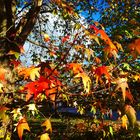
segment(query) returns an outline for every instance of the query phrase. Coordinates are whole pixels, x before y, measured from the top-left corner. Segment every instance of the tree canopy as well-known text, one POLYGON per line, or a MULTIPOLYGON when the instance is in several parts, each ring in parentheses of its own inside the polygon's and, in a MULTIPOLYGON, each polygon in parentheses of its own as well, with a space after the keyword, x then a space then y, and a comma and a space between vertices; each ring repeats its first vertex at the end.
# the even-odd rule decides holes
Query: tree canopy
MULTIPOLYGON (((0 116, 2 124, 3 139, 9 138, 14 139, 11 133, 16 128, 18 135, 21 140, 24 134, 24 129, 30 131, 30 128, 28 123, 29 111, 33 117, 39 112, 39 107, 44 101, 47 105, 51 104, 51 108, 57 109, 57 102, 63 102, 68 106, 75 107, 82 116, 92 112, 94 120, 103 120, 109 109, 116 111, 120 109, 122 121, 122 127, 127 129, 127 121, 128 119, 130 128, 135 128, 138 124, 136 118, 136 110, 139 109, 139 97, 140 69, 140 33, 139 18, 140 4, 137 0, 127 1, 123 0, 119 1, 115 0, 112 1, 108 0, 78 0, 76 1, 70 0, 0 0, 0 7, 0 80, 0 116), (13 123, 17 123, 15 128, 13 123), (98 117, 96 118, 97 113, 98 117)), ((46 139, 50 140, 49 133, 53 133, 50 120, 52 114, 48 111, 45 122, 41 125, 46 128, 43 134, 39 134, 41 140, 46 139)))

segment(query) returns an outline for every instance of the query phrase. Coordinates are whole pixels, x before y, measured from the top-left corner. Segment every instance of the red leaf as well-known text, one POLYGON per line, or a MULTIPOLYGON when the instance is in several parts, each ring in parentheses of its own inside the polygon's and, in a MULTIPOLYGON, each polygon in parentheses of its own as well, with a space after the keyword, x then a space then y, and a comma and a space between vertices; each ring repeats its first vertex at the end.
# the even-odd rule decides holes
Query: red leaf
POLYGON ((61 43, 64 43, 69 40, 70 36, 66 35, 68 36, 64 36, 61 41, 63 42, 61 43))
POLYGON ((95 32, 96 33, 100 30, 94 25, 90 25, 90 29, 93 29, 95 32))
POLYGON ((101 67, 97 67, 95 70, 96 82, 97 83, 98 83, 98 80, 102 81, 101 78, 102 75, 106 75, 105 76, 109 82, 110 80, 110 74, 108 72, 108 68, 105 66, 99 66, 101 67))
POLYGON ((21 63, 19 60, 13 60, 9 63, 12 65, 14 65, 14 68, 18 67, 21 63))

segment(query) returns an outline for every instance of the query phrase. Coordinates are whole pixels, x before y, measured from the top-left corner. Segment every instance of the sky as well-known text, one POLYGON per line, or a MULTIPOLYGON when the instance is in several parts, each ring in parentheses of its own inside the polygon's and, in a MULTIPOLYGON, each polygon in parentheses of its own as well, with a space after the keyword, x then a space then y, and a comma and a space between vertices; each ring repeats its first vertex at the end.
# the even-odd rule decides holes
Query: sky
MULTIPOLYGON (((93 21, 99 21, 101 17, 101 11, 105 8, 107 7, 107 2, 106 4, 105 0, 98 0, 98 1, 95 6, 96 8, 97 6, 98 11, 95 13, 93 13, 91 19, 92 17, 93 21)), ((53 36, 56 37, 61 36, 61 34, 60 33, 55 31, 53 28, 54 21, 58 18, 57 15, 55 16, 51 14, 48 17, 49 24, 46 24, 47 32, 50 36, 51 32, 49 32, 51 31, 53 31, 53 36), (51 30, 50 31, 49 30, 47 29, 49 29, 51 30)), ((25 55, 21 56, 21 60, 22 60, 24 64, 31 65, 31 61, 30 56, 31 58, 31 53, 29 52, 33 49, 29 49, 32 48, 30 43, 27 41, 24 46, 25 50, 25 55)), ((80 16, 81 17, 79 21, 81 24, 84 20, 84 22, 87 21, 87 25, 89 22, 87 20, 85 20, 88 16, 88 10, 84 11, 81 11, 80 16)), ((19 2, 22 2, 20 3, 24 5, 25 3, 25 1, 29 2, 30 0, 23 0, 19 2)), ((91 6, 92 4, 92 0, 91 1, 91 6)), ((60 21, 61 19, 63 23, 63 21, 61 18, 60 21)), ((45 0, 47 1, 49 0, 45 0)))

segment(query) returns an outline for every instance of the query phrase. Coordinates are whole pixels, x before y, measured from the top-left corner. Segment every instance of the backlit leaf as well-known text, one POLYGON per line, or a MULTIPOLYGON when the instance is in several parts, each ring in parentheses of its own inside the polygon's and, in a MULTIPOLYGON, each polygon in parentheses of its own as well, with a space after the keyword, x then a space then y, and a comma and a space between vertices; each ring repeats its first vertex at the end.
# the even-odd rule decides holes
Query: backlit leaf
POLYGON ((79 73, 74 77, 76 78, 81 77, 83 82, 84 88, 84 89, 88 94, 90 90, 90 87, 91 81, 89 77, 86 73, 82 72, 84 73, 79 73))
POLYGON ((37 68, 33 66, 26 68, 22 68, 20 69, 18 74, 20 75, 24 75, 24 79, 30 78, 32 81, 35 81, 36 77, 39 78, 40 74, 39 75, 40 67, 37 67, 37 68))
POLYGON ((109 72, 107 71, 109 71, 107 66, 99 66, 101 67, 97 67, 95 70, 96 83, 98 83, 99 79, 101 82, 102 78, 102 77, 100 76, 105 75, 106 79, 109 81, 111 77, 110 76, 109 72))
POLYGON ((124 115, 121 117, 122 123, 122 127, 126 129, 127 131, 128 123, 128 119, 126 115, 124 115))
POLYGON ((85 48, 85 53, 88 59, 89 62, 92 55, 93 57, 93 50, 91 49, 85 48))
POLYGON ((82 65, 78 63, 71 63, 67 65, 68 68, 73 70, 74 75, 75 74, 78 73, 83 72, 82 65))
POLYGON ((29 126, 25 118, 23 116, 19 121, 17 125, 17 132, 20 139, 21 140, 22 140, 23 132, 25 130, 31 131, 30 130, 29 126))
POLYGON ((63 42, 61 43, 64 43, 69 40, 70 36, 66 36, 62 37, 61 41, 63 42))
POLYGON ((135 57, 138 57, 136 56, 140 55, 140 39, 136 39, 135 41, 130 44, 128 45, 130 46, 128 46, 130 50, 132 55, 135 57))
POLYGON ((48 133, 44 133, 46 134, 42 134, 40 137, 40 140, 50 140, 49 134, 48 133))
POLYGON ((35 113, 37 113, 37 109, 35 105, 36 104, 28 104, 30 105, 26 105, 28 106, 28 110, 32 112, 31 113, 33 114, 34 117, 35 113))
POLYGON ((48 34, 44 34, 44 40, 45 42, 49 42, 50 40, 50 38, 48 34))
POLYGON ((52 134, 52 128, 51 124, 50 119, 46 119, 46 121, 40 126, 45 126, 46 130, 47 132, 49 130, 52 134))
POLYGON ((123 98, 125 102, 126 94, 126 89, 129 89, 127 81, 127 78, 118 78, 117 80, 116 78, 116 83, 117 85, 116 90, 117 90, 121 89, 123 98))
POLYGON ((129 125, 133 127, 135 126, 137 118, 136 120, 136 112, 132 106, 130 105, 126 105, 125 108, 125 114, 126 114, 129 121, 129 125))

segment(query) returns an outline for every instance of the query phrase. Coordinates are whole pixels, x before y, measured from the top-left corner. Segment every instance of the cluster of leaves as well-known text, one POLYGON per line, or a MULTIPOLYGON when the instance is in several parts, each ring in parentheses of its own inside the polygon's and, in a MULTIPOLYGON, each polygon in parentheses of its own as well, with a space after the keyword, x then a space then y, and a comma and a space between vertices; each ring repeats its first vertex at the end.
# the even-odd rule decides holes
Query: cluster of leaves
MULTIPOLYGON (((94 11, 94 7, 89 3, 85 1, 79 1, 74 3, 60 0, 51 0, 48 5, 43 5, 38 18, 39 18, 30 36, 27 40, 28 41, 33 44, 31 50, 34 66, 23 66, 18 56, 23 53, 23 47, 19 47, 20 51, 17 56, 17 51, 9 51, 7 55, 14 55, 16 59, 10 59, 9 63, 10 67, 9 70, 3 66, 0 69, 0 91, 1 95, 5 96, 8 83, 10 87, 13 83, 15 85, 12 91, 13 96, 11 100, 7 101, 2 100, 0 103, 0 116, 4 126, 6 122, 10 123, 10 113, 14 121, 17 121, 16 127, 20 140, 22 139, 24 129, 30 131, 30 129, 26 119, 27 113, 31 111, 33 116, 40 110, 36 108, 37 103, 46 100, 52 102, 52 108, 56 106, 56 102, 60 100, 67 103, 68 106, 76 107, 80 114, 85 114, 90 110, 96 116, 102 119, 104 115, 108 113, 108 109, 119 110, 121 111, 122 125, 126 130, 128 126, 127 124, 128 120, 132 128, 137 125, 136 118, 136 112, 132 106, 135 102, 135 98, 133 95, 134 90, 130 88, 130 83, 140 83, 140 78, 138 60, 140 53, 140 40, 138 37, 138 33, 136 35, 133 28, 138 24, 137 13, 133 13, 136 15, 135 22, 134 26, 130 29, 134 36, 130 38, 137 37, 132 43, 126 43, 128 35, 124 38, 117 33, 123 28, 124 24, 121 20, 121 25, 114 23, 113 19, 114 15, 110 15, 108 22, 112 21, 112 25, 108 25, 103 17, 101 24, 95 21, 92 23, 87 20, 87 24, 79 22, 80 18, 79 9, 83 9, 83 4, 86 3, 90 9, 90 13, 94 11), (47 32, 46 27, 49 21, 48 16, 53 16, 57 19, 54 22, 52 30, 48 31, 47 32), (14 81, 10 86, 8 77, 11 73, 10 68, 12 69, 12 74, 16 77, 14 81), (54 29, 58 30, 60 28, 61 35, 54 35, 54 29), (32 48, 37 46, 41 48, 39 53, 32 48), (24 103, 14 104, 21 99, 24 103), (113 30, 108 33, 106 31, 109 27, 113 30), (78 8, 74 7, 80 4, 78 8), (115 25, 116 29, 114 31, 113 29, 115 25), (115 35, 119 36, 118 40, 115 35), (46 16, 49 12, 51 14, 46 16), (8 106, 10 101, 10 107, 8 106)), ((52 131, 50 120, 46 118, 46 121, 41 125, 46 127, 45 131, 40 137, 41 140, 45 139, 50 140, 49 135, 52 131)), ((110 7, 116 6, 112 12, 116 13, 115 8, 123 7, 116 5, 114 0, 110 5, 110 7)), ((130 35, 129 30, 129 23, 124 32, 130 35)), ((25 13, 28 8, 26 8, 32 4, 27 2, 25 5, 25 13)), ((120 14, 121 9, 116 11, 120 14)), ((108 13, 106 8, 105 15, 108 13)), ((109 129, 113 129, 110 126, 109 129)))

